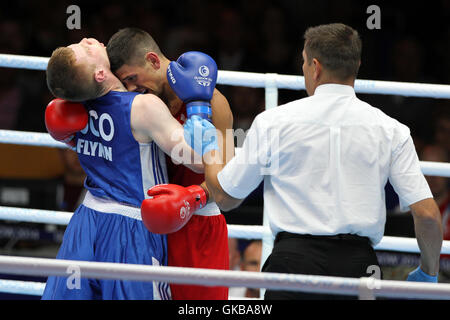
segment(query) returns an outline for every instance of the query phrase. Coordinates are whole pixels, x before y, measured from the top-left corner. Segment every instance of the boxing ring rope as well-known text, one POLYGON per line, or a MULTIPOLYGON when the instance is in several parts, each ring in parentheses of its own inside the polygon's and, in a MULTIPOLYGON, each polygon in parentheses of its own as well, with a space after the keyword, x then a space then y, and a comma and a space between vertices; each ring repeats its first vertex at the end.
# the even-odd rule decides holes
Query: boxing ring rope
MULTIPOLYGON (((20 222, 41 223, 49 224, 66 225, 68 224, 73 214, 72 212, 44 210, 38 209, 29 209, 12 207, 0 206, 0 219, 20 222)), ((408 238, 384 236, 379 244, 374 247, 375 250, 394 251, 416 253, 420 253, 420 251, 415 238, 408 238)), ((266 236, 272 237, 271 230, 263 226, 235 225, 228 224, 228 235, 230 238, 249 239, 261 239, 266 236)), ((444 254, 450 254, 450 241, 443 241, 441 253, 444 254)))
MULTIPOLYGON (((4 273, 25 275, 44 276, 50 275, 66 277, 71 276, 74 270, 78 271, 77 275, 83 278, 110 279, 115 279, 137 281, 154 281, 184 284, 207 285, 215 285, 233 287, 239 287, 243 285, 250 288, 263 288, 267 289, 350 295, 354 295, 367 299, 378 297, 400 298, 406 295, 410 298, 423 299, 450 299, 450 284, 436 284, 386 280, 380 280, 373 278, 341 278, 337 277, 305 275, 222 270, 160 266, 155 266, 115 263, 83 261, 62 260, 39 258, 0 256, 0 268, 4 273)), ((36 282, 30 284, 35 286, 36 282)), ((33 289, 39 290, 39 287, 33 289)))
MULTIPOLYGON (((149 281, 153 280, 180 283, 238 286, 344 294, 357 294, 361 297, 369 296, 402 297, 436 299, 450 299, 450 284, 434 284, 381 280, 370 278, 354 279, 299 275, 183 268, 128 265, 48 259, 11 257, 0 256, 0 272, 15 274, 44 275, 67 275, 67 262, 83 267, 83 277, 90 277, 114 279, 125 279, 149 281)), ((300 76, 284 75, 269 73, 265 74, 219 70, 217 84, 261 88, 265 88, 266 109, 278 106, 278 89, 305 90, 304 78, 300 76)), ((369 80, 356 79, 354 90, 358 93, 396 95, 435 98, 450 98, 450 85, 369 80)), ((72 216, 70 212, 4 207, 0 207, 0 219, 66 225, 72 216)), ((0 143, 5 143, 62 148, 67 147, 63 143, 55 141, 46 133, 22 132, 7 130, 0 130, 0 143)), ((263 262, 269 254, 273 243, 273 237, 268 227, 267 215, 264 211, 264 226, 251 226, 229 225, 229 237, 263 240, 263 262)), ((0 67, 18 68, 36 70, 46 70, 49 58, 17 55, 0 54, 0 67)), ((5 292, 42 295, 44 283, 26 281, 0 280, 0 291, 5 292)), ((374 249, 379 250, 387 250, 418 253, 419 249, 415 238, 383 237, 382 241, 374 249)), ((450 177, 450 163, 420 161, 422 172, 427 175, 450 177)), ((450 241, 444 241, 441 253, 450 253, 450 241)))
MULTIPOLYGON (((356 93, 397 95, 436 98, 450 98, 450 85, 400 82, 357 79, 355 83, 355 89, 356 93)), ((243 72, 219 70, 218 75, 217 83, 224 85, 241 86, 259 88, 265 88, 273 86, 279 89, 301 90, 305 89, 303 76, 285 75, 270 73, 265 74, 248 72, 243 72)), ((0 67, 18 68, 36 70, 44 70, 46 69, 49 58, 45 57, 35 57, 19 55, 4 54, 0 54, 0 67)))
MULTIPOLYGON (((22 131, 8 130, 0 130, 0 143, 9 144, 27 145, 49 147, 64 148, 68 147, 63 143, 55 140, 47 133, 26 132, 22 131)), ((421 161, 420 163, 422 171, 425 175, 439 176, 446 177, 450 177, 450 163, 435 162, 427 161, 421 161)))

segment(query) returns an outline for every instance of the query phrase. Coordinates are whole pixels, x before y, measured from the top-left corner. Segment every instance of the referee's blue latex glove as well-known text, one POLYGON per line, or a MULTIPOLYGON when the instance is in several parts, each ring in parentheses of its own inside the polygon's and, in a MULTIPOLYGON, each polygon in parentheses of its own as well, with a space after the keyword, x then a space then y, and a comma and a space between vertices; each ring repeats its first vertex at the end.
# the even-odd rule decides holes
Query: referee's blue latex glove
POLYGON ((184 127, 184 137, 186 141, 196 153, 203 155, 202 156, 210 151, 215 150, 219 150, 217 139, 218 141, 216 129, 213 124, 206 120, 196 115, 194 115, 185 122, 184 127))
POLYGON ((429 275, 422 270, 419 265, 414 271, 410 272, 407 278, 407 281, 420 282, 424 282, 437 283, 438 281, 438 276, 433 276, 429 275))

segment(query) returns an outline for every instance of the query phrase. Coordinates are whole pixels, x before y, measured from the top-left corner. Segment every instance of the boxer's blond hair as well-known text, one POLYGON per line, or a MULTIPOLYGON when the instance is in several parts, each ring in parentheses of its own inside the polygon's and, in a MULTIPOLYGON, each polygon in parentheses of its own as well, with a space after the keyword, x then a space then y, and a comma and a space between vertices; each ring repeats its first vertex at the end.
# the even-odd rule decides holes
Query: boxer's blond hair
POLYGON ((72 49, 65 47, 60 47, 53 51, 46 70, 47 85, 52 94, 56 97, 71 101, 75 101, 79 102, 93 99, 99 97, 102 91, 102 87, 94 78, 94 70, 95 66, 89 66, 82 64, 76 62, 75 54, 72 49))

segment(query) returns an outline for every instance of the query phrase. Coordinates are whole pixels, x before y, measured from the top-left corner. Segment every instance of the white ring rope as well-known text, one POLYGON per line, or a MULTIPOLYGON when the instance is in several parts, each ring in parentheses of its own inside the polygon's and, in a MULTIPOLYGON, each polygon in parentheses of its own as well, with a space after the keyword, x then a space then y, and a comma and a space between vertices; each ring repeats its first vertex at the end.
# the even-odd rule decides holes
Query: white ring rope
MULTIPOLYGON (((27 295, 36 296, 41 296, 43 295, 46 283, 42 282, 26 281, 14 280, 10 280, 0 279, 0 292, 4 293, 15 294, 27 295)), ((234 296, 229 296, 227 300, 263 300, 260 298, 250 298, 234 296)))
POLYGON ((156 281, 174 283, 234 287, 263 288, 277 290, 300 291, 315 293, 322 293, 352 295, 359 295, 364 292, 371 291, 374 296, 379 296, 395 298, 450 299, 450 284, 436 284, 361 278, 344 278, 324 276, 237 271, 159 266, 138 265, 130 264, 68 260, 22 257, 0 256, 0 272, 10 274, 45 276, 51 275, 67 277, 72 274, 72 270, 79 270, 79 274, 82 278, 115 279, 137 281, 156 281))
POLYGON ((0 219, 4 220, 8 220, 21 222, 42 223, 48 224, 67 225, 72 217, 73 213, 69 212, 61 211, 56 211, 37 209, 19 208, 3 206, 0 206, 0 219))
MULTIPOLYGON (((396 95, 435 98, 450 98, 450 86, 439 84, 415 83, 388 81, 370 80, 357 79, 355 82, 355 92, 366 94, 375 94, 396 95)), ((269 82, 275 83, 275 85, 278 89, 305 90, 304 76, 273 74, 266 74, 245 72, 229 71, 219 71, 217 84, 228 85, 252 87, 265 88, 268 82, 267 78, 271 79, 269 82)))
POLYGON ((0 292, 14 294, 31 295, 38 296, 42 296, 45 287, 45 283, 39 282, 30 281, 26 281, 10 280, 0 279, 0 292))
POLYGON ((39 146, 46 147, 67 148, 67 145, 61 142, 54 140, 48 133, 32 132, 21 131, 9 130, 0 130, 0 143, 11 144, 24 145, 39 146))
MULTIPOLYGON (((46 283, 44 282, 25 281, 15 280, 10 280, 0 279, 0 292, 4 293, 15 294, 27 295, 36 296, 41 296, 43 295, 46 283)), ((250 298, 234 296, 229 296, 227 300, 261 300, 261 298, 250 298)))
MULTIPOLYGON (((9 130, 0 130, 0 143, 11 144, 26 145, 41 146, 45 147, 68 148, 64 143, 56 141, 47 133, 25 132, 21 131, 9 130)), ((422 171, 425 175, 439 176, 446 177, 450 177, 450 163, 439 162, 421 161, 420 163, 422 171)))
POLYGON ((40 70, 46 70, 49 59, 48 57, 27 56, 23 55, 4 54, 0 54, 0 67, 17 68, 23 69, 40 70))
MULTIPOLYGON (((415 83, 387 81, 369 80, 364 80, 358 79, 355 83, 355 91, 359 93, 397 95, 436 98, 450 98, 450 86, 439 84, 415 83)), ((217 84, 240 86, 265 88, 268 83, 273 83, 277 88, 282 89, 301 90, 305 89, 304 80, 303 76, 273 74, 274 73, 267 74, 219 70, 217 84)), ((6 54, 0 54, 0 67, 19 68, 37 70, 44 70, 46 69, 49 58, 6 54)))
MULTIPOLYGON (((20 208, 0 206, 0 219, 36 223, 42 223, 64 225, 68 224, 73 214, 70 212, 20 208)), ((408 238, 384 236, 379 244, 374 247, 375 250, 396 251, 414 253, 420 253, 416 238, 408 238)), ((249 239, 261 239, 265 236, 272 236, 271 231, 267 228, 262 226, 240 225, 228 225, 228 235, 230 238, 249 239)), ((443 241, 441 252, 443 254, 450 254, 450 241, 443 241)))

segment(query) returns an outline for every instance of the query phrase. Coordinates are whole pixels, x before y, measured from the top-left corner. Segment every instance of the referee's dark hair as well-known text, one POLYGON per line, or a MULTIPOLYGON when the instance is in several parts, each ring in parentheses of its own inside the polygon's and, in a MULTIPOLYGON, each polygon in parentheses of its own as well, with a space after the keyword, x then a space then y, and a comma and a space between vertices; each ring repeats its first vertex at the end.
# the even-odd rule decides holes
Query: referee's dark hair
POLYGON ((145 56, 147 52, 154 52, 159 55, 163 55, 159 47, 153 38, 146 31, 136 28, 124 28, 115 33, 110 39, 107 45, 107 51, 110 62, 111 71, 114 73, 125 64, 130 65, 142 65, 145 60, 145 56))
POLYGON ((304 35, 304 49, 306 54, 308 66, 310 65, 313 59, 317 59, 330 74, 341 80, 346 80, 357 77, 361 59, 362 43, 358 32, 350 27, 341 23, 332 23, 334 24, 320 25, 315 27, 311 27, 307 29, 304 35))

